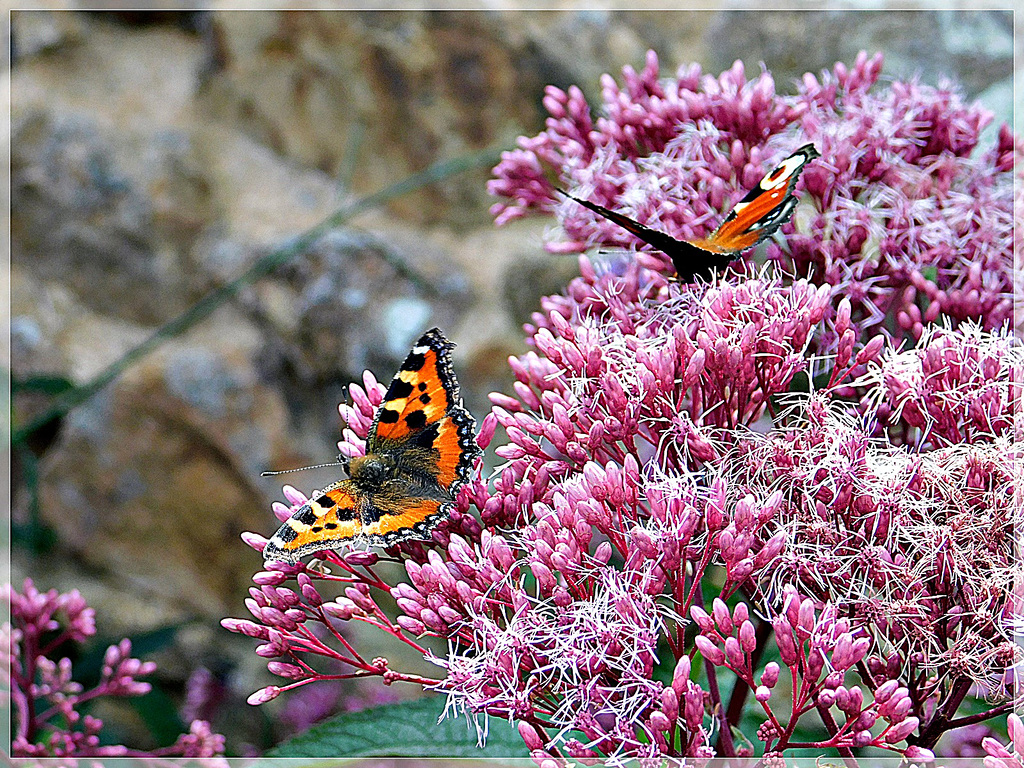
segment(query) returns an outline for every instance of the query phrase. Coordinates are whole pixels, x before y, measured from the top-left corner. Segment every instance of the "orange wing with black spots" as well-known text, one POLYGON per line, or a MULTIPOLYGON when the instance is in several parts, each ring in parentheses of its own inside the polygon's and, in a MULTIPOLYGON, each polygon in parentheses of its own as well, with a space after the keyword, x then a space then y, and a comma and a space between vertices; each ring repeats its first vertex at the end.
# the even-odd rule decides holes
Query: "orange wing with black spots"
POLYGON ((405 360, 390 384, 371 430, 367 452, 372 452, 384 441, 405 440, 415 433, 442 419, 454 405, 459 393, 451 365, 450 350, 455 346, 447 341, 438 329, 433 329, 422 336, 405 360))
POLYGON ((412 538, 428 538, 434 526, 448 515, 453 507, 453 502, 427 498, 406 497, 400 500, 390 509, 376 509, 377 519, 364 525, 360 535, 366 539, 369 544, 377 546, 387 546, 412 538))
POLYGON ((812 144, 807 144, 788 157, 768 174, 738 202, 719 226, 709 237, 691 241, 678 240, 665 233, 649 228, 625 216, 598 205, 562 192, 567 197, 621 226, 639 239, 669 256, 681 282, 693 282, 698 279, 709 280, 716 271, 723 269, 741 253, 767 238, 790 217, 796 205, 794 187, 805 164, 821 155, 812 144))
POLYGON ((475 421, 463 405, 449 354, 453 346, 438 329, 431 329, 419 339, 393 379, 377 413, 367 439, 366 455, 344 462, 351 477, 316 493, 285 522, 264 549, 264 560, 294 562, 305 555, 351 543, 385 547, 413 538, 428 538, 434 527, 451 513, 458 489, 470 479, 472 468, 481 451, 476 442, 475 421))
POLYGON ((263 553, 266 562, 278 561, 295 562, 305 555, 334 548, 357 537, 362 524, 359 510, 360 502, 358 492, 351 480, 343 480, 316 494, 285 521, 268 543, 263 553))

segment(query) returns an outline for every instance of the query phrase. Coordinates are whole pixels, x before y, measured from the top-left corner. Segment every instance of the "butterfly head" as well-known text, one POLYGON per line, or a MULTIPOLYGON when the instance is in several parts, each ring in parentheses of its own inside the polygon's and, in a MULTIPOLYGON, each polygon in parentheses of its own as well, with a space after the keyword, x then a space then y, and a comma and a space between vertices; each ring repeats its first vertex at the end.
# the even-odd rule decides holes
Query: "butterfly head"
POLYGON ((370 454, 365 456, 358 457, 347 460, 346 470, 351 478, 358 483, 373 488, 379 487, 394 475, 394 461, 386 456, 370 454))

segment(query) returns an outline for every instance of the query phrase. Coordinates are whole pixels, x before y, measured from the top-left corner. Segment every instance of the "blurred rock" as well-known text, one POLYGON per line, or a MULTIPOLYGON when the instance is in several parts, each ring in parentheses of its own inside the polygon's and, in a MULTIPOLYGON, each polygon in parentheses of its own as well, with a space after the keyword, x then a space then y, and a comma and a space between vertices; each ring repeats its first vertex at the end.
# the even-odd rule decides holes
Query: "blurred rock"
POLYGON ((539 254, 524 259, 506 269, 502 288, 511 318, 519 326, 531 321, 532 314, 541 311, 540 297, 561 293, 572 279, 579 276, 578 258, 570 255, 539 254))
POLYGON ((84 32, 83 25, 78 16, 71 12, 69 3, 56 1, 37 3, 35 9, 15 9, 10 11, 10 46, 12 63, 16 63, 20 58, 29 57, 54 51, 80 40, 84 32))
POLYGON ((742 58, 749 74, 756 71, 761 62, 767 62, 780 92, 791 92, 791 82, 808 72, 830 69, 838 60, 851 64, 860 50, 885 52, 885 77, 904 78, 920 76, 924 82, 934 85, 945 76, 958 81, 973 98, 997 81, 1010 77, 1013 64, 1013 15, 1007 10, 859 10, 853 17, 845 10, 755 12, 747 9, 717 13, 708 33, 708 70, 715 74, 731 66, 736 57, 742 58))
POLYGON ((398 243, 350 230, 334 230, 323 237, 300 259, 294 260, 244 294, 243 302, 262 330, 261 373, 266 380, 276 382, 286 394, 298 432, 318 434, 335 443, 340 436, 337 404, 348 400, 347 386, 352 381, 360 382, 364 369, 373 370, 382 381, 388 382, 418 337, 434 325, 449 331, 469 305, 469 287, 455 262, 442 250, 421 240, 418 245, 398 243))
POLYGON ((156 323, 177 315, 202 295, 202 287, 187 263, 187 250, 212 216, 206 184, 198 171, 186 137, 170 133, 155 136, 147 146, 136 149, 149 154, 145 178, 129 177, 118 162, 115 151, 96 124, 85 118, 33 111, 16 121, 12 138, 12 259, 42 279, 59 281, 89 307, 105 314, 141 323, 156 323))
MULTIPOLYGON (((231 123, 287 157, 324 170, 357 192, 373 191, 437 161, 495 145, 511 145, 515 136, 540 130, 546 114, 541 107, 544 86, 553 83, 567 88, 572 82, 597 95, 599 74, 627 63, 641 66, 647 47, 696 40, 701 15, 562 10, 543 13, 513 11, 460 13, 443 11, 215 13, 207 60, 214 63, 204 84, 202 101, 211 115, 231 123)), ((390 204, 403 219, 465 226, 487 224, 486 170, 450 179, 390 204)))
POLYGON ((172 10, 168 9, 156 10, 125 10, 112 8, 108 10, 80 11, 90 15, 98 21, 114 24, 119 24, 131 27, 146 27, 164 25, 175 27, 185 32, 197 33, 205 29, 209 15, 209 11, 199 10, 172 10))
POLYGON ((261 563, 257 554, 240 543, 239 534, 246 530, 269 532, 274 525, 267 496, 257 477, 276 455, 289 454, 287 414, 279 394, 260 384, 248 358, 256 340, 246 323, 222 315, 216 329, 193 333, 187 341, 173 342, 126 372, 118 381, 67 415, 58 441, 42 462, 40 501, 43 520, 58 533, 62 548, 95 570, 107 572, 171 612, 182 609, 213 619, 239 607, 248 580, 261 563))

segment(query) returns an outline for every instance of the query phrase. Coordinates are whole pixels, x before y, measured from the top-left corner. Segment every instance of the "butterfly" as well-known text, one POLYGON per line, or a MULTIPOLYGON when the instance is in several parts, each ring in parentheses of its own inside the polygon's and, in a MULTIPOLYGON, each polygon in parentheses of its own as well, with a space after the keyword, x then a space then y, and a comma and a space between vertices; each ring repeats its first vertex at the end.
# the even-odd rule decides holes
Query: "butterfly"
POLYGON ((339 458, 349 477, 318 491, 283 523, 263 551, 265 561, 297 562, 302 556, 352 543, 385 547, 413 538, 427 539, 435 526, 452 512, 458 488, 469 481, 473 464, 482 452, 475 439, 475 421, 463 404, 449 353, 454 347, 436 327, 426 332, 417 342, 393 378, 369 430, 364 457, 339 458))
POLYGON ((796 182, 805 164, 821 155, 812 144, 806 144, 785 159, 740 200, 711 235, 706 238, 689 241, 679 240, 665 233, 649 228, 628 217, 560 190, 562 194, 625 229, 636 237, 669 256, 681 282, 690 283, 698 279, 709 280, 715 271, 723 269, 741 253, 764 240, 779 228, 792 214, 797 202, 793 193, 796 182))

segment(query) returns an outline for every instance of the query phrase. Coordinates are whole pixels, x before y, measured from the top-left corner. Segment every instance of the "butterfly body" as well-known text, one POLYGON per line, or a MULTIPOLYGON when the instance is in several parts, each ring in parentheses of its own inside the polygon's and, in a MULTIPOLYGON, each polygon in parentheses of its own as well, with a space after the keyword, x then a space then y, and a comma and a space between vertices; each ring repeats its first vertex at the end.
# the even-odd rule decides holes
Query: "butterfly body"
POLYGON ((453 346, 438 329, 432 329, 420 338, 393 379, 378 410, 368 436, 365 455, 341 461, 350 476, 316 493, 285 522, 264 548, 264 560, 294 562, 305 555, 351 543, 386 547, 412 538, 428 538, 434 527, 451 513, 459 487, 469 481, 472 467, 481 451, 475 441, 475 421, 463 405, 449 355, 453 346))
POLYGON ((669 256, 681 282, 688 283, 699 279, 710 280, 714 273, 723 269, 743 252, 753 247, 770 236, 791 216, 797 202, 793 193, 796 182, 806 163, 820 156, 813 144, 806 144, 781 162, 738 202, 712 234, 705 238, 687 241, 677 239, 604 207, 562 191, 563 194, 583 206, 622 227, 639 239, 669 256))

